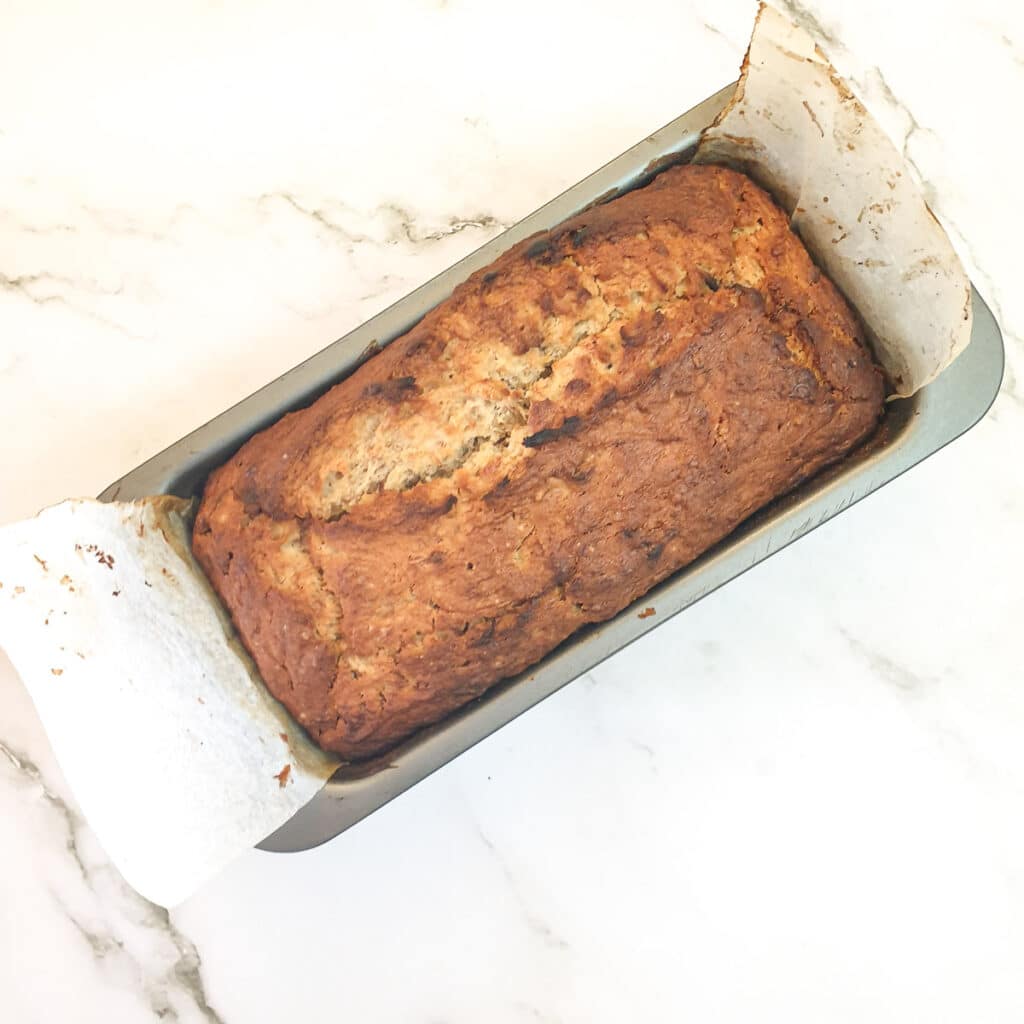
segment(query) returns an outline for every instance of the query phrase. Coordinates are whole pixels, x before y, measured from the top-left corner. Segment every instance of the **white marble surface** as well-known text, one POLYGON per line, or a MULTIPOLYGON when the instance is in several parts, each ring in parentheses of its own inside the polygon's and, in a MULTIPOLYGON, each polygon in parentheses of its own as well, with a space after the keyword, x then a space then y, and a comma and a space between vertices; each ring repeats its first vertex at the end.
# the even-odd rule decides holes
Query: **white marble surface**
MULTIPOLYGON (((1024 16, 1011 0, 916 4, 822 1, 802 7, 831 40, 829 50, 900 139, 1006 335, 1008 366, 1003 392, 986 422, 938 456, 617 656, 334 842, 304 855, 249 854, 171 916, 141 901, 114 874, 74 806, 19 680, 0 658, 0 1018, 21 1022, 346 1020, 363 1022, 886 1021, 1012 1022, 1024 1019, 1024 598, 1024 308, 1018 115, 1024 96, 1024 16)), ((734 77, 754 13, 748 0, 498 4, 415 0, 357 4, 135 3, 8 0, 0 41, 0 523, 70 494, 93 494, 144 458, 306 356, 734 77)))

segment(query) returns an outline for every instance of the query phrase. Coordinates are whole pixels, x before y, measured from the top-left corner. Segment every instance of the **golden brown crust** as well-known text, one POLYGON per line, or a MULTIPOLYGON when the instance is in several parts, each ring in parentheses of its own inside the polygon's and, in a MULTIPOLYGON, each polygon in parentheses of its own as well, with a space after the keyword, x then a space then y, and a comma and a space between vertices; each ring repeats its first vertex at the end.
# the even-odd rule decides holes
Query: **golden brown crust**
POLYGON ((870 432, 882 411, 883 387, 850 309, 812 262, 771 199, 746 177, 722 167, 686 166, 665 171, 649 186, 579 215, 553 231, 524 241, 459 287, 448 301, 311 406, 254 437, 209 479, 194 533, 194 548, 270 688, 321 745, 351 760, 376 754, 538 660, 583 624, 608 618, 722 538, 755 510, 847 451, 870 432))

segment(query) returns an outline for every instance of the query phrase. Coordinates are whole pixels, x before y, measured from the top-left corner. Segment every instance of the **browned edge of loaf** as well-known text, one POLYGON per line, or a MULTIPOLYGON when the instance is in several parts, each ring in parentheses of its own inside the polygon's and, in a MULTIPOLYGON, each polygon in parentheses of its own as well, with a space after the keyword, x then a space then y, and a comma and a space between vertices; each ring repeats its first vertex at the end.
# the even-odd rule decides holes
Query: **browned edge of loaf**
POLYGON ((870 433, 882 412, 884 387, 855 317, 830 281, 819 272, 771 198, 745 176, 722 167, 686 165, 665 170, 648 185, 524 241, 472 276, 418 324, 314 403, 255 436, 208 480, 194 531, 193 548, 269 687, 320 745, 352 761, 375 755, 537 661, 583 624, 609 618, 722 538, 757 509, 847 452, 870 433))

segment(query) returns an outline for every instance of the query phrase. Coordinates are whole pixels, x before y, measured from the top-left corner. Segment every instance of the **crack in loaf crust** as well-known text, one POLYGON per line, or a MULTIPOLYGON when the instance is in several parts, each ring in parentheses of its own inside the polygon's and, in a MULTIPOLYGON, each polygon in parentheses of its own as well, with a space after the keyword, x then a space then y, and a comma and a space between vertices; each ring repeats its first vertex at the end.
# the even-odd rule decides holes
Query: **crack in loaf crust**
POLYGON ((858 323, 832 284, 821 275, 769 196, 739 173, 713 166, 683 166, 664 171, 651 184, 524 242, 472 277, 417 325, 312 405, 257 435, 210 477, 196 522, 193 547, 269 687, 320 745, 351 760, 372 756, 533 663, 585 623, 608 618, 715 543, 761 506, 848 451, 871 431, 882 411, 883 381, 862 342, 858 323))

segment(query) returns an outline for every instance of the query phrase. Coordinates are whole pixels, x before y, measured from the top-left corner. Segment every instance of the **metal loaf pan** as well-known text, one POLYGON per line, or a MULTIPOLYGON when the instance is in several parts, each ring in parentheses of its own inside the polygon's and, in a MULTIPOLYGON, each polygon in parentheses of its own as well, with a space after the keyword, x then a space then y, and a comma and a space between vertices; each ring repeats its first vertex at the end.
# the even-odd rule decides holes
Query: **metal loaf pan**
MULTIPOLYGON (((283 852, 307 849, 329 840, 644 633, 829 519, 955 439, 983 417, 999 390, 1004 365, 1000 330, 985 303, 975 292, 973 337, 970 346, 940 378, 912 398, 890 403, 881 429, 873 440, 827 471, 760 511, 717 546, 613 619, 581 630, 527 672, 507 681, 437 725, 428 728, 375 762, 341 767, 323 790, 289 821, 260 844, 261 849, 283 852), (640 618, 640 610, 650 607, 657 613, 640 618)), ((404 333, 475 270, 486 265, 519 240, 554 225, 589 206, 643 184, 664 166, 690 158, 701 131, 717 115, 734 91, 730 85, 641 142, 528 217, 347 335, 135 469, 102 493, 101 500, 129 500, 165 492, 189 498, 200 493, 208 472, 223 462, 252 435, 288 411, 306 405, 353 370, 371 354, 404 333)))

